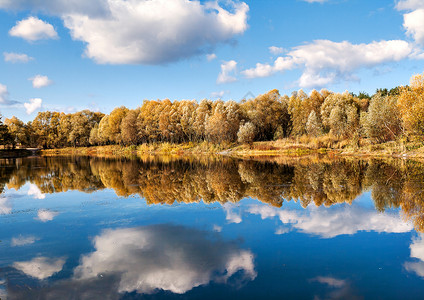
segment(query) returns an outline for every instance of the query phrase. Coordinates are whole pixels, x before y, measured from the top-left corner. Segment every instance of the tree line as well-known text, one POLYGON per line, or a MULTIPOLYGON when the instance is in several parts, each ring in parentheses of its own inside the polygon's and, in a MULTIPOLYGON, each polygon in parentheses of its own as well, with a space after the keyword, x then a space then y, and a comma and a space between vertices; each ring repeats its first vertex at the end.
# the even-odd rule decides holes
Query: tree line
POLYGON ((173 101, 167 100, 145 100, 141 106, 135 109, 129 109, 123 106, 116 108, 108 115, 87 110, 69 114, 47 111, 38 113, 34 120, 26 124, 14 116, 0 124, 0 144, 13 146, 52 148, 105 145, 116 144, 126 146, 162 142, 177 143, 209 141, 214 143, 235 142, 251 144, 256 141, 267 141, 290 137, 306 136, 315 137, 330 135, 338 139, 356 141, 360 138, 369 138, 373 144, 424 135, 424 75, 414 75, 409 86, 395 88, 390 90, 380 89, 372 96, 362 92, 357 95, 349 92, 335 93, 324 89, 320 91, 314 90, 308 95, 302 90, 293 92, 290 96, 286 95, 281 96, 278 90, 272 90, 255 98, 239 102, 206 99, 199 102, 192 100, 173 101))

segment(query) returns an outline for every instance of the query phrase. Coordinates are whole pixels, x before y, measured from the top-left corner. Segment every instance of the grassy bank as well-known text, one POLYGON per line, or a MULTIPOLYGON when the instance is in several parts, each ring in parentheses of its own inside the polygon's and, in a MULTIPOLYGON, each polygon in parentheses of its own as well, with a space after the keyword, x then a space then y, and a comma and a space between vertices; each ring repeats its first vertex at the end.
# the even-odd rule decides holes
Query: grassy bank
POLYGON ((165 155, 208 154, 215 154, 228 149, 231 149, 236 145, 228 143, 216 144, 208 142, 203 142, 199 143, 186 143, 182 144, 160 143, 144 144, 137 146, 128 146, 110 145, 104 146, 82 147, 73 147, 57 149, 50 149, 41 151, 43 155, 77 155, 100 156, 131 156, 151 154, 165 155))
POLYGON ((276 141, 256 142, 251 145, 230 144, 230 143, 215 144, 210 142, 177 144, 163 143, 145 144, 137 146, 123 146, 115 145, 88 147, 67 148, 43 150, 42 155, 77 155, 100 156, 130 156, 153 155, 185 155, 220 154, 243 158, 263 156, 303 156, 313 154, 323 154, 333 156, 359 156, 382 157, 424 158, 424 147, 423 143, 418 141, 410 142, 394 141, 382 144, 373 144, 367 140, 347 141, 328 136, 324 136, 319 138, 303 137, 298 138, 282 139, 276 141))

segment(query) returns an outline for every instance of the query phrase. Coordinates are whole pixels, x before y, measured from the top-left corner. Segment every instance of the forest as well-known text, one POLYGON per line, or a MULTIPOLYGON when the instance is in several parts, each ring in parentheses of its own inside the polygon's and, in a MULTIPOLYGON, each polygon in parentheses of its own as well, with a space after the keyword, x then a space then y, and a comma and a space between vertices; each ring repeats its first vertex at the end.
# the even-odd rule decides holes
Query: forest
POLYGON ((344 144, 358 145, 365 140, 371 144, 376 144, 394 141, 422 140, 424 133, 424 74, 412 76, 410 85, 389 89, 379 89, 371 96, 363 92, 356 94, 347 92, 337 93, 324 89, 320 91, 314 90, 308 95, 301 90, 283 96, 275 89, 252 99, 245 99, 240 102, 204 99, 199 102, 192 100, 171 101, 167 99, 163 100, 144 100, 141 106, 135 109, 129 109, 123 106, 116 108, 109 114, 84 110, 79 112, 66 114, 62 112, 49 111, 39 112, 33 121, 26 123, 14 117, 0 121, 0 145, 10 148, 21 147, 36 147, 45 149, 110 145, 128 146, 155 143, 169 143, 176 144, 192 142, 235 143, 252 145, 255 141, 270 141, 286 138, 307 137, 320 140, 327 138, 337 141, 348 141, 344 144))

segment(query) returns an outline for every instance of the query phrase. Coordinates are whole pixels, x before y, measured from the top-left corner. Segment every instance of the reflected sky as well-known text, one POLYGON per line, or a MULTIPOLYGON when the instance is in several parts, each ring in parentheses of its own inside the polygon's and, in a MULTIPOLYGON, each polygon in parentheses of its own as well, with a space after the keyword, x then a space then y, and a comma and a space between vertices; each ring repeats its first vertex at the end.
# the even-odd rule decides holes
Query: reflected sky
POLYGON ((384 164, 380 162, 293 163, 285 164, 232 161, 224 163, 179 162, 167 164, 135 161, 51 159, 14 162, 15 171, 6 173, 0 200, 0 298, 5 299, 263 299, 419 299, 424 292, 424 235, 415 227, 421 211, 418 190, 420 172, 409 173, 407 178, 396 178, 391 188, 384 188, 382 182, 390 185, 392 179, 378 177, 372 169, 379 165, 381 176, 394 176, 392 171, 404 168, 395 162, 384 164), (167 198, 166 202, 159 201, 160 194, 167 198), (416 196, 412 201, 408 192, 416 196))

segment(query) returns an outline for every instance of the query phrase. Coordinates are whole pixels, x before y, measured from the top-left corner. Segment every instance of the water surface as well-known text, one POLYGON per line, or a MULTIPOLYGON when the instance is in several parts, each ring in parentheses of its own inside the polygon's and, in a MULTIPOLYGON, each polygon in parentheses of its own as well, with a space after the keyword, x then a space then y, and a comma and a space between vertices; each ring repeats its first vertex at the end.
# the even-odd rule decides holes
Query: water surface
POLYGON ((0 160, 0 299, 295 299, 420 299, 424 293, 424 197, 424 165, 414 161, 395 160, 275 159, 271 161, 236 160, 227 158, 173 159, 167 158, 121 159, 76 157, 35 157, 22 159, 0 160))

